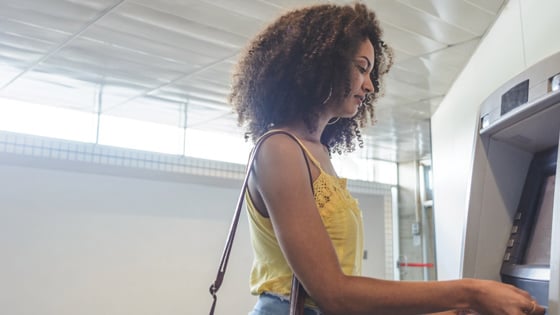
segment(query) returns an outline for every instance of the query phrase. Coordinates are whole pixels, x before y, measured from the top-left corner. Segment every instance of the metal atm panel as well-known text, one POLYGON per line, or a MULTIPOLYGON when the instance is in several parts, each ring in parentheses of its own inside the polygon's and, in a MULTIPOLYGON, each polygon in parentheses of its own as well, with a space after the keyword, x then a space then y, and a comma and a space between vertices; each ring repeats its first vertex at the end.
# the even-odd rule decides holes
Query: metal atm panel
POLYGON ((532 66, 507 82, 488 97, 480 107, 479 129, 476 135, 464 238, 462 265, 462 277, 468 277, 498 280, 515 285, 530 292, 540 304, 549 306, 548 315, 560 315, 560 291, 559 287, 560 273, 560 252, 560 178, 557 166, 560 128, 560 52, 532 66))

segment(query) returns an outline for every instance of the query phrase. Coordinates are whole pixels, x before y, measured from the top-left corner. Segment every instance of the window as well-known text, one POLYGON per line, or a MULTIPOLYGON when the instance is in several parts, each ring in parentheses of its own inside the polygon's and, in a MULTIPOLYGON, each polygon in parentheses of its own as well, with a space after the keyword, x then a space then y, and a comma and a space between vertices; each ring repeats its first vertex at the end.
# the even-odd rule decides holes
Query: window
MULTIPOLYGON (((180 127, 108 115, 99 116, 95 113, 59 107, 33 104, 25 102, 0 98, 0 130, 25 134, 82 142, 175 155, 182 155, 190 157, 240 164, 246 164, 253 142, 246 142, 241 131, 239 134, 230 134, 223 132, 213 132, 203 131, 192 128, 185 129, 180 127)), ((339 176, 353 180, 372 181, 392 185, 397 185, 397 167, 395 163, 364 158, 359 148, 358 151, 351 154, 343 155, 334 154, 332 160, 339 176)))

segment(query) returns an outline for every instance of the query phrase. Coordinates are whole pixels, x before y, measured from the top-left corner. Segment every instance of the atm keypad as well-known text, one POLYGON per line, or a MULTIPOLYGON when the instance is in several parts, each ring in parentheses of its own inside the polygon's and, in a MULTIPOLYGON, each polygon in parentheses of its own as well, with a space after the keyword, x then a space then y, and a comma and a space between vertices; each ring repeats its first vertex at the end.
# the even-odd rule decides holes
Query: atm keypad
POLYGON ((512 228, 511 232, 512 234, 516 234, 518 231, 518 227, 519 229, 518 225, 514 225, 512 228))

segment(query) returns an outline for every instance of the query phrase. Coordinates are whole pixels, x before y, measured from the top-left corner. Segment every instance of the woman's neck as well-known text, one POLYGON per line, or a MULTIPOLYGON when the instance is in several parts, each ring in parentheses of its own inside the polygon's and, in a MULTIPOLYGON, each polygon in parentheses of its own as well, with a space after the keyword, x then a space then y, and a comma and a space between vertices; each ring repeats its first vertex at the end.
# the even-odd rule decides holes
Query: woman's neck
POLYGON ((280 129, 288 131, 296 136, 300 139, 312 143, 321 144, 321 135, 324 128, 317 128, 314 132, 310 132, 307 126, 302 122, 298 122, 300 123, 295 123, 287 125, 283 125, 275 127, 274 129, 280 129))

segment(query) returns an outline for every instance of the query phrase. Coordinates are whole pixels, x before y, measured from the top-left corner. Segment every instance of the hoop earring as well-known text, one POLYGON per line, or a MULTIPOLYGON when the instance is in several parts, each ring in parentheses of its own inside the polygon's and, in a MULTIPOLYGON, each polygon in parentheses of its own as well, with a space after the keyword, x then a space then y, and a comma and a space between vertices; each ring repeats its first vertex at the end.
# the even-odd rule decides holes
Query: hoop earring
POLYGON ((331 98, 333 90, 332 85, 331 85, 328 96, 326 98, 322 103, 323 105, 327 103, 327 100, 328 102, 330 98, 331 98))
POLYGON ((341 117, 338 117, 334 118, 334 120, 332 119, 327 122, 327 125, 332 125, 336 123, 340 120, 341 117))

